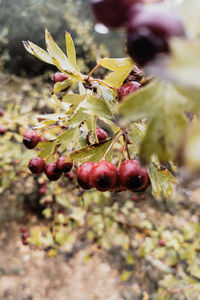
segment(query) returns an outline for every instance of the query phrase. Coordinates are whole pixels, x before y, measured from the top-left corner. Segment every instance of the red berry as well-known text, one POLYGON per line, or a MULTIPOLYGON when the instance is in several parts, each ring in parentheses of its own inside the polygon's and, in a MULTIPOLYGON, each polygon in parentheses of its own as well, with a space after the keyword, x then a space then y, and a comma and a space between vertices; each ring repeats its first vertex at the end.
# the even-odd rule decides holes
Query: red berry
POLYGON ((162 239, 160 239, 159 242, 159 246, 164 247, 165 245, 165 241, 162 239))
POLYGON ((4 110, 0 108, 0 117, 4 116, 4 110))
POLYGON ((26 246, 28 245, 28 241, 26 240, 22 240, 22 244, 26 246))
POLYGON ((95 164, 96 163, 90 162, 86 162, 82 164, 77 169, 77 179, 78 183, 83 189, 88 190, 92 188, 89 181, 89 176, 92 169, 95 164))
POLYGON ((131 81, 127 83, 118 88, 117 92, 118 94, 118 100, 119 102, 123 100, 123 98, 127 96, 129 94, 136 91, 140 88, 142 87, 142 85, 136 81, 131 81))
POLYGON ((31 159, 29 163, 29 167, 30 171, 34 174, 38 174, 42 172, 43 172, 43 171, 45 168, 45 162, 42 158, 38 157, 35 157, 31 159))
POLYGON ((135 195, 132 195, 131 200, 135 202, 138 202, 139 201, 139 197, 135 195))
POLYGON ((1 135, 5 134, 7 130, 4 126, 0 126, 0 135, 1 135))
POLYGON ((26 148, 31 149, 35 148, 37 144, 38 144, 40 140, 40 135, 39 137, 38 133, 33 130, 28 130, 24 135, 23 142, 26 147, 26 148))
POLYGON ((40 195, 45 195, 46 193, 46 187, 44 186, 42 186, 39 191, 40 195))
POLYGON ((112 189, 117 186, 118 180, 118 169, 111 163, 106 161, 102 161, 97 164, 94 165, 90 173, 90 186, 95 187, 97 190, 102 191, 107 191, 112 189))
POLYGON ((67 162, 65 161, 67 157, 68 156, 62 156, 57 160, 56 164, 58 169, 65 173, 69 172, 72 168, 73 167, 73 163, 71 162, 67 162))
POLYGON ((142 166, 141 165, 138 161, 134 160, 126 160, 121 166, 119 172, 120 181, 121 185, 134 192, 139 191, 146 185, 149 180, 149 178, 148 173, 146 168, 142 166))
POLYGON ((27 230, 28 229, 24 226, 22 226, 21 229, 21 233, 25 233, 27 230))
POLYGON ((129 14, 131 10, 135 7, 135 5, 142 2, 142 0, 90 0, 90 2, 92 9, 97 21, 98 22, 103 24, 109 28, 118 28, 124 25, 125 25, 128 20, 129 14))
POLYGON ((53 81, 54 83, 61 82, 68 79, 69 77, 64 74, 65 73, 58 72, 54 74, 53 77, 53 81))
POLYGON ((51 200, 49 199, 45 199, 44 203, 45 205, 49 205, 51 202, 51 200))
POLYGON ((170 37, 177 36, 183 36, 185 35, 183 26, 179 18, 171 12, 169 12, 162 10, 157 10, 145 9, 140 11, 132 17, 129 23, 128 27, 127 46, 128 52, 135 62, 142 66, 152 60, 159 53, 165 52, 169 52, 169 48, 168 41, 170 37))
MULTIPOLYGON (((107 132, 102 129, 98 127, 96 127, 96 134, 99 142, 106 140, 108 137, 108 136, 107 132)), ((90 144, 89 139, 89 132, 86 137, 87 143, 90 144)))
POLYGON ((56 181, 57 180, 61 177, 62 173, 57 167, 56 163, 51 163, 47 164, 47 165, 45 169, 45 173, 48 179, 52 181, 56 181))

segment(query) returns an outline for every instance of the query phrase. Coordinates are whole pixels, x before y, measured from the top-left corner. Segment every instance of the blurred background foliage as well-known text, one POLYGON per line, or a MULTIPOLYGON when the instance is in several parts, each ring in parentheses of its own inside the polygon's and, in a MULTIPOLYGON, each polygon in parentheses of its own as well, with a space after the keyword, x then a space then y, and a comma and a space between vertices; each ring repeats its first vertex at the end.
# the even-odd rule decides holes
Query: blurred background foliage
POLYGON ((123 57, 123 43, 122 35, 118 32, 110 32, 106 35, 98 34, 94 29, 93 19, 88 2, 84 0, 67 0, 69 1, 59 0, 55 1, 51 0, 19 0, 15 1, 9 0, 0 0, 0 63, 5 71, 20 75, 34 76, 43 73, 51 67, 29 55, 25 50, 22 44, 22 40, 32 40, 36 45, 44 46, 44 29, 47 28, 52 34, 55 40, 63 50, 65 48, 64 41, 64 35, 65 31, 70 32, 75 43, 78 59, 79 66, 81 67, 82 71, 86 72, 95 66, 96 59, 107 56, 118 57, 123 57))

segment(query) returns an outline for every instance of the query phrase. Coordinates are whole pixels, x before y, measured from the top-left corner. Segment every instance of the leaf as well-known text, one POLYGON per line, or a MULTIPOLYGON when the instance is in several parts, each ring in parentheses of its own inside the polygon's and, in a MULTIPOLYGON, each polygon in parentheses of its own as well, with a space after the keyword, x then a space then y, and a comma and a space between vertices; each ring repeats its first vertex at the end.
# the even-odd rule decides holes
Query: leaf
POLYGON ((108 119, 112 119, 113 118, 113 114, 112 114, 110 106, 103 100, 94 96, 88 95, 85 100, 81 103, 81 107, 88 112, 88 111, 99 117, 103 117, 108 119))
POLYGON ((173 85, 156 80, 154 80, 141 90, 127 97, 122 103, 119 108, 120 113, 122 114, 126 122, 135 121, 145 118, 149 118, 149 123, 140 151, 141 158, 145 162, 150 161, 151 155, 156 153, 161 161, 167 161, 174 158, 175 152, 178 148, 187 123, 184 113, 188 105, 191 106, 188 99, 177 90, 173 85))
POLYGON ((191 169, 195 171, 200 169, 200 150, 199 152, 200 146, 200 124, 195 124, 195 126, 194 127, 190 126, 188 129, 188 133, 185 141, 184 150, 184 161, 187 166, 191 169))
POLYGON ((87 95, 73 94, 67 94, 62 97, 62 102, 65 102, 73 104, 74 106, 78 106, 80 103, 81 102, 83 101, 86 96, 87 95))
POLYGON ((124 58, 114 59, 107 58, 99 60, 98 59, 98 64, 112 71, 114 71, 107 76, 106 75, 105 82, 108 82, 106 83, 110 84, 116 89, 120 87, 123 83, 130 73, 134 65, 132 59, 128 58, 124 58))
POLYGON ((73 41, 70 34, 67 31, 65 34, 66 44, 66 48, 68 59, 71 65, 79 72, 79 69, 76 62, 76 53, 73 41))
POLYGON ((48 53, 48 52, 39 47, 33 43, 29 41, 23 41, 23 44, 25 48, 30 54, 34 55, 41 60, 45 62, 50 64, 54 64, 51 57, 48 53))
POLYGON ((72 72, 73 74, 74 69, 70 64, 68 61, 67 57, 63 52, 58 46, 53 39, 51 35, 46 28, 45 33, 45 39, 47 47, 47 50, 52 57, 58 61, 60 66, 63 70, 72 72))
POLYGON ((98 143, 98 139, 96 133, 96 116, 92 114, 88 119, 87 117, 86 124, 88 129, 89 137, 89 142, 92 144, 98 143))
POLYGON ((111 144, 113 139, 110 139, 105 142, 98 144, 91 145, 78 150, 73 151, 68 157, 68 160, 71 161, 76 161, 80 163, 87 161, 99 162, 102 159, 108 148, 111 144))
POLYGON ((121 280, 124 282, 128 281, 132 273, 132 272, 125 270, 124 270, 121 275, 121 280))
POLYGON ((72 145, 73 140, 76 135, 76 134, 79 129, 78 127, 73 127, 75 128, 69 129, 67 130, 56 139, 56 143, 58 144, 62 144, 61 146, 63 150, 67 148, 70 148, 68 147, 71 143, 72 145))
POLYGON ((73 81, 69 79, 63 81, 61 82, 56 82, 58 83, 54 84, 53 93, 55 93, 55 94, 65 90, 72 85, 73 81))
POLYGON ((129 134, 131 138, 132 144, 130 147, 133 152, 134 153, 138 153, 140 148, 141 143, 144 137, 146 129, 146 126, 140 123, 132 123, 130 126, 130 132, 129 134))
POLYGON ((42 148, 42 151, 37 155, 40 156, 38 157, 45 158, 54 152, 55 142, 41 142, 43 143, 39 143, 37 146, 38 148, 42 148))
POLYGON ((166 169, 161 169, 154 163, 150 163, 147 167, 151 183, 152 187, 152 193, 155 198, 157 198, 161 195, 163 195, 167 198, 171 198, 174 190, 174 186, 176 183, 176 181, 173 175, 166 169))

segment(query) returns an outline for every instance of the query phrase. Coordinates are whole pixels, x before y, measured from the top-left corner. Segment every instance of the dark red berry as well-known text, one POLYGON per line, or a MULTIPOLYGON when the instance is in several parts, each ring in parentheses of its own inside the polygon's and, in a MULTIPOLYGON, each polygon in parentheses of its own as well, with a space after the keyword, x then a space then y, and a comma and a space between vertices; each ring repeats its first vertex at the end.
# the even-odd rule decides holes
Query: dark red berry
MULTIPOLYGON (((96 134, 99 142, 106 140, 108 137, 108 136, 107 132, 102 129, 98 127, 96 127, 96 134)), ((86 139, 88 144, 90 144, 89 139, 89 134, 87 134, 86 139)))
POLYGON ((4 126, 0 126, 0 135, 1 135, 5 134, 7 130, 4 126))
POLYGON ((39 137, 38 133, 33 130, 28 130, 24 135, 23 142, 26 147, 26 148, 31 149, 35 148, 37 144, 38 144, 40 140, 40 135, 39 137))
POLYGON ((160 239, 159 242, 159 246, 164 247, 165 245, 165 241, 162 239, 160 239))
POLYGON ((21 233, 23 233, 27 232, 27 228, 24 226, 22 226, 20 230, 21 230, 21 233))
POLYGON ((22 240, 22 244, 26 246, 28 245, 28 241, 26 240, 22 240))
POLYGON ((171 12, 160 10, 145 9, 140 11, 130 19, 128 26, 127 45, 128 52, 135 62, 142 66, 152 60, 159 53, 165 52, 169 52, 169 48, 168 41, 170 37, 177 36, 184 36, 185 34, 183 26, 179 18, 171 12))
POLYGON ((71 162, 67 162, 65 161, 67 157, 68 156, 62 156, 57 160, 56 164, 58 169, 65 173, 69 172, 72 168, 73 167, 73 163, 71 162))
POLYGON ((134 8, 138 3, 142 3, 142 0, 90 0, 91 7, 95 17, 96 17, 97 22, 103 24, 109 28, 118 28, 126 24, 127 20, 128 22, 129 15, 132 9, 132 14, 134 8))
POLYGON ((4 110, 0 108, 0 117, 4 116, 4 110))
POLYGON ((138 161, 134 160, 126 160, 121 166, 119 172, 120 181, 121 185, 134 192, 139 191, 146 185, 149 180, 149 178, 148 173, 146 168, 142 166, 141 165, 138 161))
POLYGON ((83 189, 88 190, 92 188, 89 181, 89 176, 94 165, 94 163, 92 162, 85 162, 78 167, 76 173, 77 171, 77 181, 78 183, 83 189))
POLYGON ((142 85, 136 81, 131 81, 127 83, 118 88, 117 92, 118 94, 118 100, 119 102, 123 100, 127 95, 136 91, 140 88, 142 87, 142 85))
POLYGON ((34 174, 38 174, 44 171, 45 167, 45 162, 42 158, 38 157, 35 157, 31 159, 29 163, 29 167, 30 171, 34 174))
POLYGON ((46 194, 46 186, 42 186, 39 190, 39 192, 41 196, 46 194))
MULTIPOLYGON (((151 185, 150 178, 142 187, 140 190, 140 192, 145 192, 147 188, 151 185)), ((143 197, 146 195, 141 195, 140 198, 143 196, 143 197)))
POLYGON ((44 203, 45 205, 49 205, 51 202, 51 200, 49 199, 45 199, 44 203))
POLYGON ((138 202, 139 201, 139 197, 135 195, 132 195, 131 200, 135 202, 138 202))
POLYGON ((57 180, 61 177, 62 173, 57 167, 56 163, 51 163, 47 164, 47 165, 45 169, 45 173, 48 179, 52 181, 56 181, 57 180))
POLYGON ((90 173, 90 186, 95 187, 97 190, 102 191, 107 191, 112 189, 117 186, 118 180, 118 169, 111 163, 106 161, 102 161, 97 164, 94 165, 90 173))
POLYGON ((54 83, 61 82, 68 79, 68 75, 67 77, 64 73, 58 72, 54 74, 53 77, 53 81, 54 83))

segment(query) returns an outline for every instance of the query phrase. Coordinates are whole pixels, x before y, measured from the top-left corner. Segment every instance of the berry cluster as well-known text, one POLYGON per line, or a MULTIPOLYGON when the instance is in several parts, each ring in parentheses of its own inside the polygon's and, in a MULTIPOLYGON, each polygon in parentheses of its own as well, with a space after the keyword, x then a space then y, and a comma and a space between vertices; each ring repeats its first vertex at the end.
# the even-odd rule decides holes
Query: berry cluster
POLYGON ((136 192, 142 192, 146 190, 149 186, 150 182, 148 174, 147 169, 141 165, 138 161, 134 160, 125 160, 119 168, 115 167, 112 163, 103 160, 98 163, 90 162, 86 162, 80 165, 77 169, 77 180, 79 185, 84 189, 88 190, 92 188, 95 188, 100 191, 122 191, 127 189, 136 192))
POLYGON ((169 53, 169 39, 172 37, 182 37, 186 35, 181 20, 173 12, 164 10, 163 8, 153 7, 145 7, 142 0, 90 0, 91 6, 97 22, 104 24, 107 28, 114 28, 125 27, 127 34, 127 52, 138 65, 143 66, 153 60, 159 53, 169 53))

